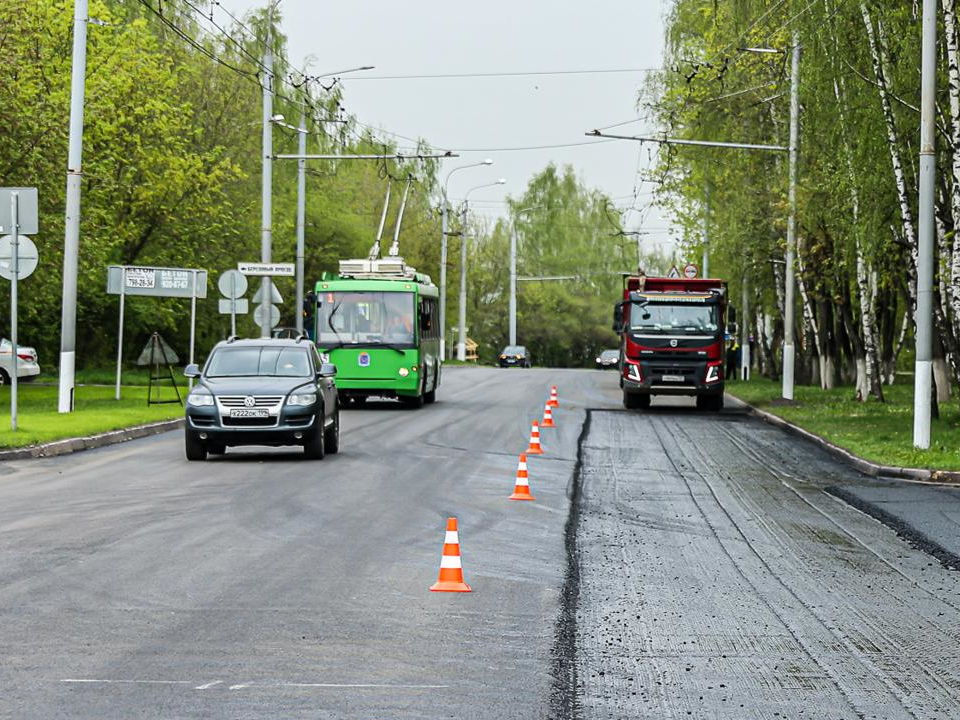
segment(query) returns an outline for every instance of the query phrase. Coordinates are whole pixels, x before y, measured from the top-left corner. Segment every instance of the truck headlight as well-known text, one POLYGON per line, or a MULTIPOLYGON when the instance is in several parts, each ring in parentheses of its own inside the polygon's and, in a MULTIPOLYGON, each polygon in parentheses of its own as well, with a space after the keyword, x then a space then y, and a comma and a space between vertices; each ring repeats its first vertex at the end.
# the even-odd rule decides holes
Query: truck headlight
POLYGON ((214 397, 212 394, 204 392, 194 392, 189 394, 188 399, 188 403, 190 406, 197 407, 214 406, 214 397))
POLYGON ((707 384, 718 382, 720 379, 720 364, 708 364, 705 380, 707 384))
POLYGON ((306 393, 299 393, 291 394, 287 400, 287 406, 309 406, 314 404, 317 400, 317 393, 313 392, 306 393))

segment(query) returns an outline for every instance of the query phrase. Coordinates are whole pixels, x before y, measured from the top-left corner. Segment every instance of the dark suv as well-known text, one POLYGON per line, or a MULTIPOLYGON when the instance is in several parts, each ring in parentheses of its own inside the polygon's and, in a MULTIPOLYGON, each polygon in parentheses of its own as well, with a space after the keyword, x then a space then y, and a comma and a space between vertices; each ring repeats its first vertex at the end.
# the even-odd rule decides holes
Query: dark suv
POLYGON ((312 342, 304 338, 298 340, 276 339, 230 340, 216 344, 201 373, 197 365, 186 366, 185 375, 199 380, 186 399, 185 453, 188 460, 204 460, 208 454, 223 455, 227 446, 254 445, 302 445, 307 458, 322 459, 326 453, 336 453, 339 449, 339 402, 335 382, 336 366, 324 362, 312 342))

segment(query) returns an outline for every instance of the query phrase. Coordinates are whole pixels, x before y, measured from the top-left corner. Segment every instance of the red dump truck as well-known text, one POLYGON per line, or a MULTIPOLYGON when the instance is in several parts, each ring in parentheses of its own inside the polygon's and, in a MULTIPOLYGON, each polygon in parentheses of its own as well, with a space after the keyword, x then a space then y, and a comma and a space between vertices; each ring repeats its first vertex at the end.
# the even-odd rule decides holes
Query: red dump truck
POLYGON ((660 278, 640 275, 625 277, 622 301, 614 307, 614 330, 621 336, 619 368, 624 407, 631 409, 648 408, 653 395, 695 395, 698 408, 717 411, 723 408, 726 304, 725 282, 715 279, 660 278))

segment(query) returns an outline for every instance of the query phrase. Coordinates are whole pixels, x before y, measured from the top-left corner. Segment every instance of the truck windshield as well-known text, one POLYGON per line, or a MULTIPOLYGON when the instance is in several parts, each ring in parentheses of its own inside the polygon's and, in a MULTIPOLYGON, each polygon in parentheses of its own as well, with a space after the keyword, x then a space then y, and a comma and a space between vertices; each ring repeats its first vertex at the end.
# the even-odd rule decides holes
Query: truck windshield
POLYGON ((679 334, 715 334, 718 328, 717 305, 658 304, 652 303, 647 304, 633 303, 630 310, 630 329, 646 333, 679 334))
POLYGON ((413 346, 415 339, 414 293, 403 292, 337 291, 322 293, 317 313, 318 321, 318 334, 316 340, 318 346, 326 348, 352 345, 359 346, 413 346))

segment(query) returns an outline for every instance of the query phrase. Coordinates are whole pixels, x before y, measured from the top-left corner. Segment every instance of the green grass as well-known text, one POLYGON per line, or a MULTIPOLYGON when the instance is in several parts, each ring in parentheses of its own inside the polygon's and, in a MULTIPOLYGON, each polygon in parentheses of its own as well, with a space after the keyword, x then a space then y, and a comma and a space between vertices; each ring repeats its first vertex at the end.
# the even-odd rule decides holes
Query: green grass
MULTIPOLYGON (((15 448, 69 438, 89 435, 183 416, 184 410, 179 404, 151 405, 146 405, 147 387, 122 387, 121 400, 114 400, 114 387, 88 386, 77 386, 75 390, 75 412, 60 415, 57 410, 57 386, 20 383, 18 395, 18 430, 14 433, 10 428, 10 386, 0 387, 0 448, 15 448)), ((171 388, 164 387, 163 399, 176 398, 171 388)), ((185 398, 186 384, 179 389, 185 398)))
MULTIPOLYGON (((102 367, 104 368, 80 369, 76 371, 75 380, 76 384, 97 385, 107 385, 114 386, 116 381, 116 372, 115 367, 102 367)), ((145 369, 124 369, 121 374, 121 385, 142 386, 147 386, 149 378, 149 371, 145 369)), ((59 377, 56 368, 43 370, 34 382, 42 384, 57 383, 59 377)), ((182 367, 173 367, 173 372, 178 384, 187 382, 182 375, 182 367)))
POLYGON ((940 418, 932 422, 931 449, 923 451, 913 448, 913 378, 897 378, 898 384, 884 387, 885 404, 871 400, 865 403, 857 402, 853 388, 847 386, 822 392, 818 387, 796 386, 794 404, 780 402, 782 384, 765 379, 753 379, 747 382, 736 381, 727 383, 728 393, 756 407, 781 417, 840 446, 865 459, 883 465, 949 470, 960 470, 960 413, 956 399, 940 406, 940 418))

